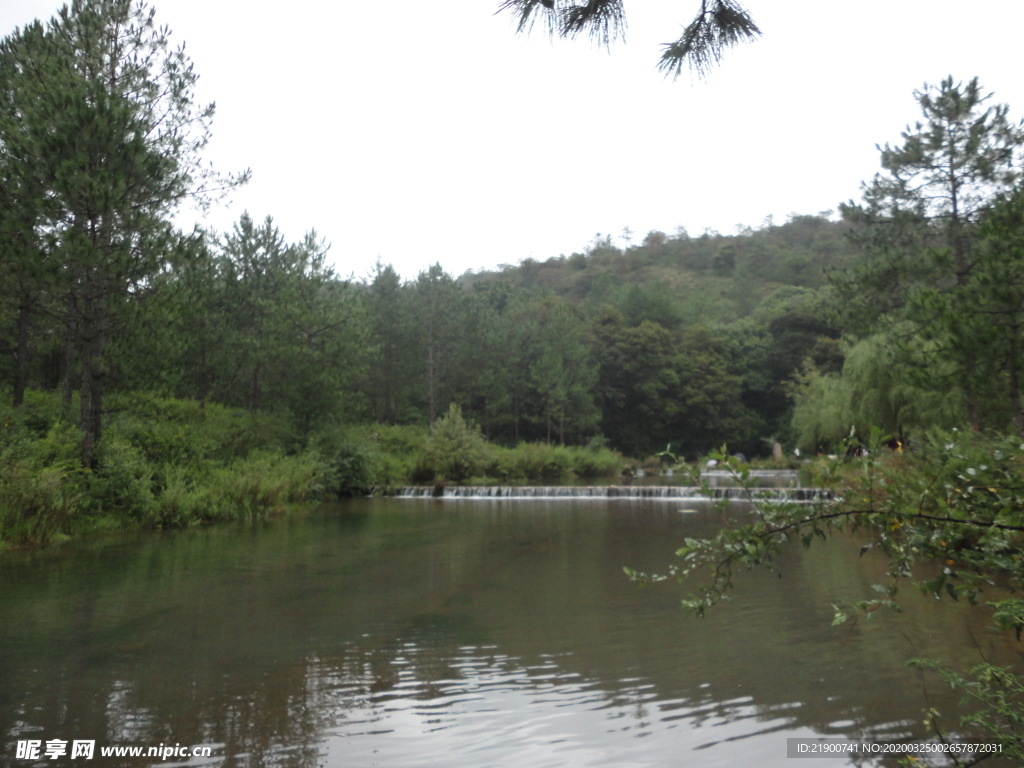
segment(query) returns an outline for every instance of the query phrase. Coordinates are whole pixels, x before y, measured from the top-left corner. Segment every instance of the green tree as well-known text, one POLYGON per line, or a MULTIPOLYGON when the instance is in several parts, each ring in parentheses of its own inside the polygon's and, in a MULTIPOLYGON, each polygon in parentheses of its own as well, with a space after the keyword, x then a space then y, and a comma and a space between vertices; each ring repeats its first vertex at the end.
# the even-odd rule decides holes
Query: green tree
POLYGON ((193 398, 204 404, 216 389, 225 369, 229 340, 235 329, 227 315, 226 290, 222 260, 213 250, 208 235, 183 241, 181 252, 173 259, 173 267, 153 279, 153 293, 133 332, 123 335, 121 360, 123 369, 122 380, 138 389, 151 390, 161 385, 180 397, 193 398))
MULTIPOLYGON (((896 358, 900 351, 887 335, 880 334, 859 341, 847 350, 841 373, 824 371, 814 366, 804 369, 796 379, 792 392, 795 404, 792 416, 792 425, 797 445, 807 451, 835 450, 853 433, 861 442, 866 441, 873 427, 880 428, 887 434, 904 438, 921 436, 934 427, 953 428, 964 420, 962 395, 958 389, 942 390, 920 384, 904 374, 896 358)), ((943 372, 932 368, 933 375, 941 377, 943 372)))
POLYGON ((602 413, 601 428, 616 447, 634 456, 663 447, 666 442, 676 437, 673 426, 682 413, 681 376, 676 344, 669 331, 651 321, 645 321, 635 328, 626 328, 621 313, 610 307, 604 307, 596 319, 595 335, 600 343, 599 405, 602 413))
POLYGON ((492 363, 496 372, 496 378, 492 409, 503 416, 496 416, 496 422, 505 429, 507 440, 515 444, 527 438, 527 416, 532 411, 530 378, 523 373, 529 370, 533 353, 533 319, 529 302, 523 295, 505 305, 499 317, 495 335, 500 353, 494 357, 492 363))
MULTIPOLYGON (((927 286, 913 291, 908 298, 908 316, 917 321, 918 334, 933 344, 933 357, 949 366, 970 365, 960 376, 969 383, 972 392, 996 414, 1006 413, 1005 421, 1012 423, 1018 434, 1024 437, 1024 412, 1021 405, 1021 388, 1024 375, 1024 261, 1024 193, 1020 191, 996 204, 986 213, 977 229, 970 269, 959 275, 956 284, 942 288, 927 286)), ((952 268, 955 257, 947 253, 943 266, 952 268)), ((997 418, 995 424, 1002 426, 1003 420, 997 418)))
MULTIPOLYGON (((932 380, 942 388, 957 387, 963 393, 969 422, 976 429, 983 425, 978 378, 972 373, 980 368, 985 353, 974 345, 939 343, 920 348, 914 339, 921 333, 935 340, 948 328, 969 320, 968 315, 951 316, 949 310, 958 304, 948 296, 961 292, 982 260, 978 248, 977 224, 999 195, 1011 192, 1018 180, 1017 164, 1024 139, 1024 127, 1009 120, 1006 105, 986 105, 992 94, 984 94, 976 78, 964 85, 949 78, 914 93, 925 119, 904 131, 902 146, 881 148, 883 171, 864 187, 863 203, 842 205, 844 216, 853 223, 868 256, 862 265, 849 273, 837 275, 834 281, 847 321, 865 335, 912 320, 915 328, 906 336, 905 352, 942 350, 954 364, 945 368, 950 378, 932 380)), ((916 368, 936 370, 925 361, 917 361, 916 368)))
POLYGON ((415 343, 416 332, 411 313, 411 289, 402 283, 400 276, 390 265, 384 266, 378 262, 372 280, 363 293, 369 327, 369 342, 372 348, 372 355, 368 363, 366 389, 376 420, 390 424, 395 424, 413 419, 417 389, 415 385, 420 364, 418 350, 415 343))
POLYGON ((456 371, 458 357, 464 346, 464 327, 460 319, 465 306, 465 295, 451 276, 444 271, 440 264, 435 265, 420 273, 413 287, 412 313, 419 329, 425 399, 430 424, 436 420, 442 403, 451 401, 453 397, 453 375, 456 371))
POLYGON ((199 162, 208 139, 213 106, 197 107, 191 92, 197 77, 182 49, 170 49, 167 29, 156 27, 152 10, 132 0, 76 0, 45 27, 37 22, 3 40, 5 91, 11 95, 0 118, 0 144, 8 167, 17 167, 23 181, 14 188, 41 192, 45 204, 35 222, 36 233, 44 235, 59 275, 63 320, 79 366, 83 465, 92 465, 94 448, 102 433, 103 394, 108 367, 105 357, 110 339, 125 319, 125 308, 167 264, 167 255, 177 237, 170 218, 185 200, 208 202, 216 189, 241 182, 245 176, 224 181, 199 162))
POLYGON ((483 470, 491 458, 488 445, 477 426, 466 422, 458 405, 452 403, 444 416, 435 421, 424 445, 424 456, 427 463, 439 478, 460 482, 483 470))
POLYGON ((486 438, 490 440, 495 429, 503 418, 507 400, 504 391, 509 369, 501 311, 507 304, 506 285, 491 291, 477 289, 465 297, 462 316, 465 336, 461 346, 455 382, 457 400, 464 405, 464 410, 479 422, 486 438))
POLYGON ((558 440, 564 445, 567 431, 578 438, 584 437, 596 427, 599 413, 593 401, 592 392, 597 380, 597 369, 592 360, 585 333, 586 327, 581 313, 563 300, 551 297, 533 301, 529 304, 531 344, 529 379, 540 401, 546 442, 551 442, 553 431, 557 430, 558 440))
MULTIPOLYGON (((31 329, 34 323, 38 324, 47 301, 51 298, 56 277, 44 243, 37 232, 38 206, 42 201, 19 185, 25 182, 13 168, 0 166, 0 287, 0 303, 10 319, 2 323, 12 327, 12 339, 9 348, 13 361, 12 389, 14 407, 21 406, 29 376, 29 362, 32 351, 31 329)), ((0 164, 9 159, 0 154, 0 164)))
POLYGON ((350 284, 337 278, 326 262, 327 249, 312 231, 299 243, 288 245, 269 217, 259 226, 245 213, 230 235, 223 240, 219 271, 224 291, 219 308, 221 321, 229 330, 220 343, 226 358, 214 391, 218 401, 248 407, 251 411, 282 409, 292 414, 303 431, 311 429, 315 422, 338 418, 359 405, 347 400, 362 372, 365 329, 363 314, 350 284))
MULTIPOLYGON (((950 277, 960 281, 971 271, 971 229, 998 194, 1011 190, 1019 178, 1020 149, 1024 141, 1024 124, 1012 122, 1008 117, 1009 107, 1004 104, 986 105, 993 95, 984 93, 976 77, 964 85, 949 76, 936 86, 926 86, 913 94, 925 118, 902 132, 903 145, 881 147, 881 165, 885 171, 863 186, 863 204, 847 203, 841 207, 844 215, 857 222, 886 224, 885 228, 876 228, 874 243, 918 252, 902 254, 910 259, 930 247, 948 248, 954 253, 950 277)), ((906 287, 906 279, 915 276, 909 265, 902 263, 901 287, 906 287)))

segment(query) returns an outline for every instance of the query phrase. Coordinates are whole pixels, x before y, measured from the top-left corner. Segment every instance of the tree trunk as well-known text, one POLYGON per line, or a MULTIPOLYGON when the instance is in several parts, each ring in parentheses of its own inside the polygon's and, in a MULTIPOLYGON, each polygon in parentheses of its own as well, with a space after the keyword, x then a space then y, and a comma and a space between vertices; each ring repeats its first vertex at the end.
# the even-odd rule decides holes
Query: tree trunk
POLYGON ((74 371, 76 355, 75 340, 75 324, 73 316, 69 311, 67 323, 65 343, 64 368, 62 386, 62 409, 63 417, 67 420, 71 419, 73 392, 74 386, 74 371))
POLYGON ((102 411, 102 365, 99 353, 97 339, 91 339, 85 342, 85 350, 81 358, 80 417, 80 428, 82 432, 81 457, 83 468, 94 468, 94 453, 102 433, 101 415, 102 411))
POLYGON ((22 301, 19 306, 17 322, 16 357, 16 366, 14 374, 13 391, 13 407, 18 408, 24 403, 24 392, 27 384, 28 370, 29 338, 31 315, 31 307, 27 301, 22 301))
POLYGON ((1019 436, 1024 437, 1024 410, 1022 410, 1019 374, 1017 367, 1011 364, 1010 371, 1010 388, 1009 393, 1012 418, 1017 430, 1019 436))
POLYGON ((108 328, 104 294, 103 280, 88 279, 83 282, 82 316, 79 320, 79 338, 81 345, 80 427, 83 434, 81 450, 82 465, 86 468, 93 468, 95 463, 94 451, 102 436, 102 408, 104 377, 103 355, 108 328))
MULTIPOLYGON (((81 452, 81 464, 87 469, 92 467, 95 444, 95 428, 94 424, 95 412, 92 402, 92 398, 95 392, 93 384, 93 354, 92 343, 87 340, 83 346, 83 350, 80 359, 81 371, 79 420, 82 433, 81 452)), ((89 329, 89 324, 83 324, 83 330, 89 329)))
POLYGON ((251 412, 256 412, 259 408, 261 400, 261 391, 259 377, 263 363, 261 362, 255 365, 252 376, 249 403, 251 412))
POLYGON ((435 367, 435 349, 432 336, 432 321, 427 328, 430 335, 428 341, 427 370, 428 406, 429 410, 429 421, 432 425, 436 420, 437 415, 435 367))
POLYGON ((971 390, 965 390, 964 397, 968 423, 973 432, 981 432, 981 424, 976 395, 971 390))

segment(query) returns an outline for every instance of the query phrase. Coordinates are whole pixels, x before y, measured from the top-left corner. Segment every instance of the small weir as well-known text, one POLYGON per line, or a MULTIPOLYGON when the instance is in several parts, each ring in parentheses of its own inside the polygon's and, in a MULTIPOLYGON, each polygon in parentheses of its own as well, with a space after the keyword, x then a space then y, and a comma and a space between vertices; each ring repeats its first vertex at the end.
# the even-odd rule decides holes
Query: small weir
POLYGON ((709 499, 716 500, 726 499, 739 501, 754 500, 810 502, 832 499, 832 492, 813 488, 755 488, 750 491, 737 487, 709 488, 709 496, 698 487, 638 485, 634 486, 612 486, 450 486, 440 489, 430 486, 410 486, 397 489, 397 498, 490 499, 598 499, 619 498, 624 499, 705 500, 709 499))

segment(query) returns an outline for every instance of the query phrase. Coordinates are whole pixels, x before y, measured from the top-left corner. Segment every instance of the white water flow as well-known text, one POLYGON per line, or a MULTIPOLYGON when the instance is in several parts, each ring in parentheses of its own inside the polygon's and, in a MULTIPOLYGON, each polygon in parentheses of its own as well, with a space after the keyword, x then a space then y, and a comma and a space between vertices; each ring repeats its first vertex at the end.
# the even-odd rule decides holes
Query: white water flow
POLYGON ((642 484, 577 486, 568 485, 524 486, 505 485, 493 486, 410 486, 397 489, 397 498, 492 499, 617 499, 709 500, 814 502, 832 499, 832 493, 821 489, 800 487, 798 472, 790 470, 749 470, 749 477, 754 478, 758 487, 751 490, 739 487, 732 473, 724 470, 706 470, 700 474, 708 485, 707 491, 695 486, 642 484))
POLYGON ((700 487, 643 485, 639 486, 447 486, 441 489, 429 486, 414 486, 398 488, 397 498, 422 498, 437 497, 445 499, 589 499, 601 499, 618 498, 622 499, 707 500, 726 499, 740 501, 787 501, 808 502, 831 499, 830 492, 821 489, 807 488, 757 488, 752 490, 736 487, 709 488, 706 494, 700 487))

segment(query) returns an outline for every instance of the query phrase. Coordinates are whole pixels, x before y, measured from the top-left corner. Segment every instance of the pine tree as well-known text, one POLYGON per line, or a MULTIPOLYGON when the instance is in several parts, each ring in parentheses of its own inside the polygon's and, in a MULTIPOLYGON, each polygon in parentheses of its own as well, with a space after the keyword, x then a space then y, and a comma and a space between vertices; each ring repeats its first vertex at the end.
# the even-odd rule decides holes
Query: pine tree
POLYGON ((70 353, 78 363, 83 465, 91 465, 94 448, 102 433, 103 394, 109 366, 105 358, 109 342, 119 326, 126 322, 132 302, 164 267, 179 236, 170 219, 187 199, 205 206, 221 192, 245 180, 245 175, 224 179, 200 164, 200 155, 208 140, 214 106, 196 106, 192 90, 197 77, 182 48, 170 48, 168 29, 155 26, 153 11, 137 0, 75 0, 45 26, 38 22, 3 40, 3 93, 8 94, 0 120, 0 142, 6 167, 18 167, 23 190, 39 190, 44 203, 33 223, 33 232, 44 241, 56 282, 70 353))
MULTIPOLYGON (((676 41, 665 45, 658 67, 666 74, 677 78, 687 64, 698 76, 705 76, 721 59, 726 49, 757 38, 761 33, 748 11, 734 0, 700 0, 699 10, 676 41)), ((520 32, 529 31, 539 18, 552 34, 566 39, 584 35, 605 46, 626 36, 626 22, 624 0, 502 0, 498 10, 511 12, 520 32)))
MULTIPOLYGON (((903 359, 909 359, 923 348, 916 342, 921 335, 934 340, 949 339, 942 329, 950 324, 947 299, 936 304, 935 296, 949 296, 966 286, 979 263, 977 223, 1000 196, 1009 193, 1019 181, 1018 165, 1024 140, 1024 125, 1010 121, 1006 104, 987 105, 992 96, 983 92, 976 78, 965 84, 946 77, 938 86, 926 86, 914 94, 925 118, 904 130, 902 145, 880 147, 883 171, 863 187, 863 203, 842 205, 843 215, 856 225, 868 259, 859 268, 834 280, 848 320, 864 335, 884 329, 895 339, 905 337, 903 359)), ((974 428, 981 427, 979 379, 974 373, 981 368, 984 354, 976 345, 954 345, 942 341, 925 349, 940 350, 952 363, 953 379, 940 386, 957 386, 964 394, 969 421, 974 428)), ((929 376, 936 370, 919 357, 912 364, 929 376)))

